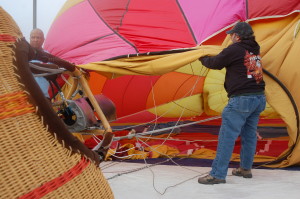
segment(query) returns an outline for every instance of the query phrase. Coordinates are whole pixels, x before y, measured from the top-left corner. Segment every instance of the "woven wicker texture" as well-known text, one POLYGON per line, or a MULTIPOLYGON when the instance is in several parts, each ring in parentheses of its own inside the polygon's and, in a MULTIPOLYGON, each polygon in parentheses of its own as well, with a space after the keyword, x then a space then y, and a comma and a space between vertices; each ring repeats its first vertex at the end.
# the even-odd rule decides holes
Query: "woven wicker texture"
POLYGON ((48 127, 43 125, 43 117, 41 117, 35 112, 38 108, 31 104, 28 95, 20 81, 19 76, 14 70, 15 66, 13 66, 14 53, 12 47, 16 39, 22 37, 21 33, 13 19, 0 7, 0 107, 0 142, 1 146, 0 155, 0 198, 69 198, 85 198, 113 198, 112 192, 100 169, 86 157, 84 157, 78 153, 72 153, 71 150, 67 149, 48 131, 48 127))

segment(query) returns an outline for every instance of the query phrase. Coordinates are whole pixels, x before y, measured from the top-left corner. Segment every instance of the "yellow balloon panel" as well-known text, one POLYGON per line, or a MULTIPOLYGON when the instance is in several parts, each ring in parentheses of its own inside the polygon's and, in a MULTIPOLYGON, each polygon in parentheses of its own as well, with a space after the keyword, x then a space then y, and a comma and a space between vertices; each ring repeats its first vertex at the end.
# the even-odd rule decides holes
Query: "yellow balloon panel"
MULTIPOLYGON (((228 101, 227 93, 224 88, 225 75, 226 71, 225 69, 221 70, 210 70, 208 73, 204 83, 204 96, 207 98, 203 101, 207 102, 204 105, 209 106, 205 109, 208 116, 211 110, 214 114, 216 112, 220 114, 221 114, 225 106, 227 105, 228 101)), ((265 110, 260 115, 266 118, 280 118, 279 114, 267 103, 266 106, 265 110)))
POLYGON ((204 112, 203 109, 202 95, 201 94, 198 94, 184 98, 159 106, 155 108, 148 109, 148 111, 156 115, 166 117, 176 117, 174 118, 183 117, 191 117, 195 116, 200 115, 204 112))
POLYGON ((212 93, 216 91, 222 91, 226 92, 224 88, 225 75, 226 71, 225 69, 221 70, 209 70, 209 71, 206 78, 204 85, 204 91, 210 93, 212 93))
POLYGON ((224 88, 224 83, 226 70, 224 69, 222 70, 210 70, 208 73, 204 83, 204 88, 203 92, 204 92, 206 98, 204 101, 206 102, 205 105, 206 114, 210 115, 215 114, 215 112, 219 113, 220 114, 226 105, 228 101, 227 93, 226 92, 224 88), (213 111, 213 113, 210 112, 213 111))

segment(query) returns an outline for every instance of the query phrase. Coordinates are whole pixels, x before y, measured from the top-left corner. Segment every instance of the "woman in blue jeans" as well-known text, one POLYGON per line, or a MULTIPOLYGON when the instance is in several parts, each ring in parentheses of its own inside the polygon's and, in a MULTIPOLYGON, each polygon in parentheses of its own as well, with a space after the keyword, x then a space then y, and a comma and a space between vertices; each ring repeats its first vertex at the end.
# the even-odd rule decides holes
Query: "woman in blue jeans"
POLYGON ((198 182, 202 184, 215 184, 226 183, 226 177, 230 160, 234 147, 236 139, 241 136, 240 167, 232 170, 232 174, 236 176, 241 176, 245 178, 252 178, 251 169, 256 149, 257 138, 256 131, 260 113, 265 109, 266 99, 264 94, 265 84, 263 77, 260 53, 260 47, 255 40, 254 33, 250 25, 245 22, 238 22, 233 28, 227 32, 231 37, 233 43, 216 56, 210 56, 201 57, 200 60, 207 68, 219 70, 226 68, 226 72, 224 86, 228 94, 229 101, 222 113, 222 123, 219 134, 217 153, 212 165, 212 169, 209 175, 199 178, 198 182))

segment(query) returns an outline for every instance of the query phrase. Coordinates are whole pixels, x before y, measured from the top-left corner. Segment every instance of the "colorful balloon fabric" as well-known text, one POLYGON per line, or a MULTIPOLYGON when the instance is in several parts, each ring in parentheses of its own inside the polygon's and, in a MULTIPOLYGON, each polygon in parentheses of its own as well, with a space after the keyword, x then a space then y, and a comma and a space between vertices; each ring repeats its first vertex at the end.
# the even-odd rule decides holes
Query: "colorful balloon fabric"
MULTIPOLYGON (((294 108, 300 105, 300 94, 296 91, 299 87, 299 54, 299 22, 300 2, 296 0, 285 1, 273 0, 260 1, 256 0, 207 0, 203 1, 193 0, 159 0, 144 1, 134 0, 129 1, 121 0, 114 1, 106 0, 68 0, 55 19, 47 36, 44 47, 51 53, 91 71, 90 86, 95 94, 103 93, 115 103, 117 109, 118 123, 126 124, 131 123, 148 123, 159 121, 195 120, 214 115, 220 115, 228 99, 223 87, 224 77, 224 71, 211 71, 202 66, 198 59, 202 55, 215 55, 223 48, 231 44, 225 32, 239 21, 247 21, 252 25, 257 40, 261 46, 261 53, 264 68, 278 79, 286 89, 282 89, 275 80, 266 76, 267 86, 268 107, 262 114, 261 125, 280 126, 282 120, 287 127, 290 141, 289 146, 282 156, 300 148, 298 143, 299 123, 297 116, 300 112, 294 108), (287 95, 285 90, 289 90, 293 103, 287 95)), ((300 156, 292 153, 293 157, 279 166, 286 166, 300 162, 300 156)))

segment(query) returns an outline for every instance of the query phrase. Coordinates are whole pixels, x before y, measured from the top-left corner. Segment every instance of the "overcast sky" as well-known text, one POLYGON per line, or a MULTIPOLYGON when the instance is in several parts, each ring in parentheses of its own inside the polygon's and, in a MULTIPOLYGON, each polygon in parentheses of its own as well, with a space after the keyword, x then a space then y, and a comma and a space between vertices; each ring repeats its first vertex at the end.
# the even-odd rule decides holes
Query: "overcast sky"
MULTIPOLYGON (((30 30, 31 31, 33 27, 33 0, 0 0, 0 6, 7 12, 11 15, 18 25, 26 39, 29 41, 30 30)), ((37 27, 43 30, 46 36, 51 25, 56 15, 60 9, 67 0, 37 0, 37 27)))

